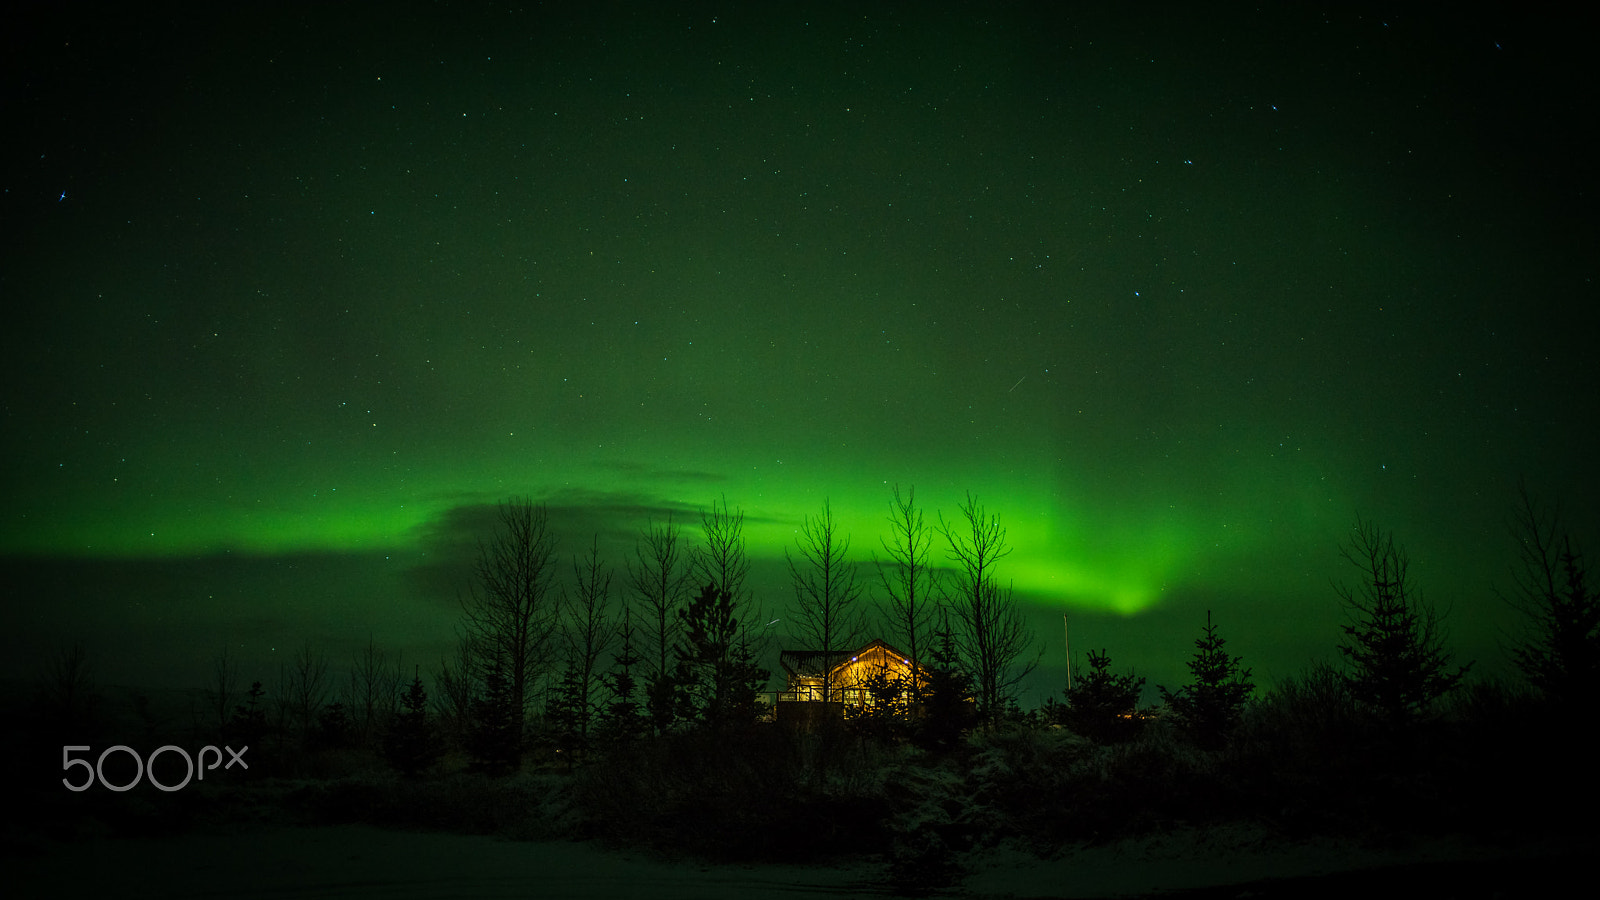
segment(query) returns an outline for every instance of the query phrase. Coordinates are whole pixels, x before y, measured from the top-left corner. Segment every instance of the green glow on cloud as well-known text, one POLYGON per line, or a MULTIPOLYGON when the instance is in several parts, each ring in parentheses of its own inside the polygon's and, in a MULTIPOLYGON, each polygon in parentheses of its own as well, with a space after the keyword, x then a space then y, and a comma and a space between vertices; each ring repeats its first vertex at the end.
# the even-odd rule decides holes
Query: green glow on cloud
MULTIPOLYGON (((831 502, 842 533, 852 540, 851 558, 865 567, 882 549, 894 480, 876 475, 901 470, 903 488, 914 484, 928 525, 955 524, 968 487, 949 465, 898 466, 879 460, 831 460, 826 467, 761 459, 749 452, 726 477, 693 479, 671 464, 612 466, 589 463, 544 468, 542 480, 529 478, 522 460, 467 457, 434 473, 411 472, 403 482, 350 467, 338 486, 312 492, 263 482, 249 502, 223 503, 180 497, 170 502, 108 504, 92 515, 57 517, 45 527, 8 540, 12 552, 124 557, 182 557, 229 551, 265 554, 305 551, 344 552, 409 548, 436 517, 460 503, 492 503, 520 494, 560 504, 564 491, 587 490, 595 497, 641 497, 665 506, 704 509, 719 497, 745 512, 748 547, 752 558, 779 560, 794 549, 802 519, 818 514, 825 499, 831 502)), ((994 478, 972 489, 984 511, 999 517, 1013 551, 998 568, 998 577, 1031 601, 1133 614, 1160 602, 1164 588, 1196 558, 1196 525, 1181 523, 1167 510, 1142 511, 1112 504, 1075 501, 1069 510, 1049 477, 1020 472, 1014 482, 994 478)), ((936 562, 945 563, 943 538, 935 538, 936 562)), ((624 532, 645 525, 640 521, 613 523, 624 532)), ((692 536, 697 524, 691 516, 678 518, 692 536)), ((560 535, 566 543, 582 536, 560 535)))

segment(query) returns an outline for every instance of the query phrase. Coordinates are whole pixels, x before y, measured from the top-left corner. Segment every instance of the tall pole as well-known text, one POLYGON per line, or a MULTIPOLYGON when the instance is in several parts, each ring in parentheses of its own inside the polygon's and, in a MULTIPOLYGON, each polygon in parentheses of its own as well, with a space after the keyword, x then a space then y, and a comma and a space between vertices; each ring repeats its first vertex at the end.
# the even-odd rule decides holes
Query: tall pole
POLYGON ((1070 645, 1067 614, 1063 612, 1063 622, 1064 650, 1066 654, 1066 669, 1067 691, 1072 690, 1071 668, 1070 645))

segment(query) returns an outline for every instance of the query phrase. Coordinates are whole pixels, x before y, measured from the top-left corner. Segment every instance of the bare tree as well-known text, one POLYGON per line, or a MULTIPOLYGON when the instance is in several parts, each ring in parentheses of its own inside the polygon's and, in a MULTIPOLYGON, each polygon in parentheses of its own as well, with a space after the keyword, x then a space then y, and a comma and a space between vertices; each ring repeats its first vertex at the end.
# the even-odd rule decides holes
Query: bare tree
MULTIPOLYGON (((745 586, 750 565, 743 533, 743 510, 730 510, 725 497, 701 515, 702 544, 691 553, 690 577, 699 590, 678 612, 681 626, 675 692, 681 698, 690 685, 684 681, 683 648, 694 647, 693 657, 711 665, 717 673, 718 690, 757 691, 762 685, 749 686, 754 680, 763 683, 768 673, 752 662, 762 655, 765 629, 751 626, 762 618, 759 606, 745 586), (720 635, 719 630, 730 621, 737 625, 730 639, 720 635), (714 661, 705 659, 705 654, 714 650, 719 655, 714 661), (706 644, 708 634, 717 638, 706 644), (705 623, 713 621, 721 624, 714 627, 705 623)), ((652 696, 652 704, 659 701, 659 696, 652 696)))
POLYGON ((102 698, 87 651, 77 642, 68 647, 62 647, 50 656, 35 684, 36 711, 51 730, 77 740, 93 730, 98 723, 102 698))
MULTIPOLYGON (((821 514, 803 520, 797 544, 801 557, 800 563, 785 550, 785 556, 795 592, 796 603, 790 615, 796 631, 815 648, 825 651, 854 649, 863 638, 865 628, 860 605, 863 589, 857 582, 855 568, 848 560, 849 537, 840 534, 829 503, 825 501, 821 514)), ((831 670, 824 664, 823 702, 831 701, 831 670)))
POLYGON ((709 584, 728 595, 728 601, 741 619, 738 637, 739 652, 754 658, 761 656, 763 639, 766 633, 763 627, 755 627, 761 618, 761 606, 745 586, 750 564, 743 532, 744 516, 742 510, 730 510, 724 496, 720 506, 714 501, 710 510, 702 513, 702 543, 691 555, 690 573, 697 591, 709 584))
POLYGON ((1335 585, 1352 621, 1342 627, 1347 639, 1339 648, 1352 667, 1343 677, 1356 699, 1380 713, 1393 726, 1405 726, 1461 681, 1471 664, 1449 673, 1451 654, 1444 649, 1445 635, 1440 615, 1410 586, 1408 554, 1375 524, 1358 519, 1353 533, 1341 550, 1342 557, 1362 573, 1359 588, 1335 585))
POLYGON ((714 500, 710 510, 702 514, 703 545, 692 552, 690 569, 696 585, 701 586, 709 584, 728 595, 736 607, 747 600, 744 585, 749 568, 742 528, 744 518, 742 510, 730 512, 724 496, 720 506, 714 500))
POLYGON ((587 738, 599 682, 599 660, 617 636, 617 632, 607 613, 612 573, 599 557, 597 536, 585 557, 573 561, 574 583, 576 587, 576 601, 570 605, 570 620, 566 631, 568 667, 574 677, 577 732, 580 738, 587 738))
POLYGON ((559 622, 560 598, 554 574, 556 540, 547 527, 547 509, 526 499, 514 498, 498 507, 498 530, 488 541, 480 543, 473 581, 463 602, 467 634, 472 638, 474 661, 481 671, 473 674, 481 682, 483 673, 495 668, 506 683, 503 693, 510 703, 519 729, 532 708, 534 686, 550 667, 555 651, 553 639, 559 622))
POLYGON ((628 565, 629 584, 633 592, 640 600, 655 653, 653 674, 659 677, 669 671, 669 657, 677 637, 678 618, 675 612, 686 603, 688 570, 679 547, 680 528, 669 517, 664 524, 651 523, 644 531, 635 549, 636 562, 628 565))
POLYGON ((893 536, 881 540, 889 560, 877 563, 880 581, 892 611, 891 630, 919 668, 913 668, 912 696, 920 694, 919 673, 923 655, 930 650, 938 604, 938 570, 931 564, 933 529, 924 522, 921 510, 916 507, 914 486, 903 497, 896 484, 889 519, 893 536))
POLYGON ((948 597, 958 629, 957 643, 974 677, 979 712, 993 728, 1015 695, 1015 688, 1037 665, 1038 657, 1018 669, 1015 665, 1032 643, 1031 634, 1020 613, 1011 587, 1000 589, 994 575, 997 562, 1012 551, 1006 544, 1004 527, 968 493, 961 510, 963 522, 945 523, 941 516, 941 531, 949 546, 948 558, 957 565, 955 591, 948 597))
POLYGON ((434 681, 436 686, 433 703, 443 731, 450 741, 459 744, 464 739, 470 719, 473 697, 478 693, 473 674, 476 670, 470 637, 464 635, 458 640, 454 656, 449 659, 441 659, 434 681))
POLYGON ((310 643, 306 641, 296 653, 289 674, 287 697, 293 721, 299 726, 301 739, 305 740, 310 734, 316 722, 317 715, 326 700, 328 688, 327 661, 325 654, 312 648, 310 643))
POLYGON ((280 753, 286 750, 293 730, 294 718, 294 704, 292 698, 294 690, 294 681, 291 666, 280 656, 278 663, 276 679, 272 690, 266 693, 266 726, 263 733, 271 733, 275 738, 280 753))
POLYGON ((358 740, 364 746, 372 745, 376 741, 380 728, 395 709, 399 699, 401 678, 398 656, 391 662, 386 652, 376 644, 370 634, 367 644, 356 653, 352 661, 346 693, 358 740))
POLYGON ((215 725, 219 732, 226 728, 231 717, 234 704, 234 699, 239 689, 237 661, 230 655, 228 648, 225 644, 213 660, 211 676, 211 685, 206 694, 208 705, 215 718, 215 725))
POLYGON ((1581 551, 1574 549, 1570 534, 1562 525, 1559 509, 1546 512, 1541 509, 1522 484, 1511 530, 1519 552, 1510 602, 1530 619, 1532 632, 1510 653, 1528 681, 1548 698, 1561 702, 1591 699, 1600 688, 1600 597, 1590 587, 1581 551))

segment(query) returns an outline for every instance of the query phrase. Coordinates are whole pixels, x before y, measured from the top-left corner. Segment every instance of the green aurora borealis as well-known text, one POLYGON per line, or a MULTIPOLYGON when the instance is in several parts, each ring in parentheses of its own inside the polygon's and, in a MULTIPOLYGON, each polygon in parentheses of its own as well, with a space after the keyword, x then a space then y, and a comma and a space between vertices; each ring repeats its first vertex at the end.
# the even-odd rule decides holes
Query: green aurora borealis
POLYGON ((715 497, 745 511, 758 599, 778 618, 791 595, 780 566, 801 519, 831 500, 864 563, 882 534, 893 484, 949 517, 969 489, 1006 525, 1016 552, 1001 565, 1050 646, 1037 691, 1059 680, 1060 612, 1120 663, 1174 684, 1208 607, 1235 649, 1267 679, 1290 674, 1337 642, 1338 545, 1359 513, 1397 532, 1425 592, 1450 610, 1455 649, 1494 671, 1511 617, 1495 594, 1514 556, 1504 526, 1519 478, 1585 526, 1594 507, 1594 176, 1579 138, 1594 126, 1592 91, 1557 25, 1288 9, 1134 16, 1027 6, 668 6, 596 10, 427 6, 370 20, 351 7, 190 19, 177 6, 100 16, 46 12, 10 52, 4 255, 4 508, 0 544, 19 590, 6 605, 7 654, 22 675, 48 641, 82 635, 109 677, 197 682, 207 656, 226 643, 254 661, 309 640, 338 656, 371 634, 426 664, 450 641, 454 602, 484 506, 518 494, 546 501, 569 555, 596 534, 618 573, 639 527, 670 512, 686 525, 715 497))

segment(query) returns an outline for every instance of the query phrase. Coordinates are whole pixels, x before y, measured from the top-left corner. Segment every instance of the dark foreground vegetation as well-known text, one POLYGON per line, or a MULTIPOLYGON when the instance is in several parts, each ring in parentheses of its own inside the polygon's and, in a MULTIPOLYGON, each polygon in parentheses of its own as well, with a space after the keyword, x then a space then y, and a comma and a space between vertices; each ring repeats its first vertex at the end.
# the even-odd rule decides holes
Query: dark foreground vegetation
POLYGON ((571 766, 547 745, 526 752, 515 775, 472 773, 468 756, 452 752, 415 776, 403 775, 374 750, 354 747, 274 749, 270 738, 246 775, 235 771, 165 794, 143 784, 124 793, 97 789, 68 795, 58 783, 32 778, 8 829, 8 852, 24 852, 43 838, 134 837, 282 825, 358 823, 537 840, 586 839, 722 861, 814 862, 865 853, 883 859, 887 877, 904 889, 938 886, 959 877, 965 856, 998 845, 1022 846, 1045 856, 1066 847, 1173 829, 1244 823, 1286 840, 1332 835, 1385 845, 1428 835, 1461 835, 1491 843, 1593 829, 1583 814, 1598 800, 1588 742, 1570 716, 1521 689, 1478 683, 1463 690, 1432 719, 1401 735, 1362 711, 1332 670, 1318 668, 1273 690, 1249 707, 1227 745, 1207 750, 1184 738, 1169 720, 1150 721, 1127 740, 1101 744, 1029 715, 991 732, 973 731, 948 750, 927 749, 914 738, 865 737, 845 724, 826 733, 798 733, 772 723, 726 732, 688 731, 591 752, 571 766))
MULTIPOLYGON (((704 522, 706 544, 682 561, 673 528, 647 530, 629 576, 636 601, 608 616, 609 574, 592 552, 574 561, 571 593, 551 587, 552 544, 534 507, 507 506, 505 542, 486 543, 458 654, 424 677, 370 644, 335 682, 326 660, 306 646, 269 691, 257 680, 245 688, 227 655, 217 657, 212 685, 174 705, 136 694, 108 698, 81 652, 67 650, 43 676, 6 749, 22 790, 3 845, 14 854, 51 839, 169 834, 271 825, 356 823, 535 839, 584 839, 722 861, 815 862, 856 855, 879 858, 892 885, 908 893, 953 884, 974 854, 1002 845, 1040 853, 1176 829, 1245 826, 1282 841, 1328 835, 1389 846, 1422 836, 1456 835, 1493 844, 1595 831, 1587 814, 1599 799, 1589 730, 1600 651, 1600 609, 1572 542, 1524 496, 1516 597, 1536 625, 1514 654, 1526 678, 1513 683, 1477 679, 1450 658, 1440 620, 1411 587, 1403 549, 1375 525, 1359 522, 1343 552, 1358 577, 1338 592, 1351 616, 1338 645, 1341 665, 1316 665, 1262 693, 1209 616, 1195 641, 1190 684, 1160 689, 1161 707, 1140 707, 1144 679, 1117 672, 1107 651, 1094 651, 1073 687, 1034 711, 1010 700, 1019 654, 988 656, 981 626, 1013 627, 1004 598, 981 571, 963 578, 963 558, 988 571, 1004 553, 1003 530, 969 498, 962 527, 940 531, 956 550, 954 585, 927 580, 927 541, 914 507, 896 495, 898 563, 883 577, 893 616, 924 661, 909 680, 870 679, 850 703, 818 706, 831 712, 800 721, 774 716, 749 630, 741 626, 743 551, 737 516, 715 506, 704 522), (174 751, 140 771, 134 758, 162 748, 248 747, 247 766, 218 767, 170 792, 192 772, 174 751), (57 774, 67 746, 88 764, 57 774), (115 742, 134 750, 98 757, 115 742)), ((843 554, 825 507, 791 567, 822 643, 849 640, 852 590, 836 593, 843 554)))

